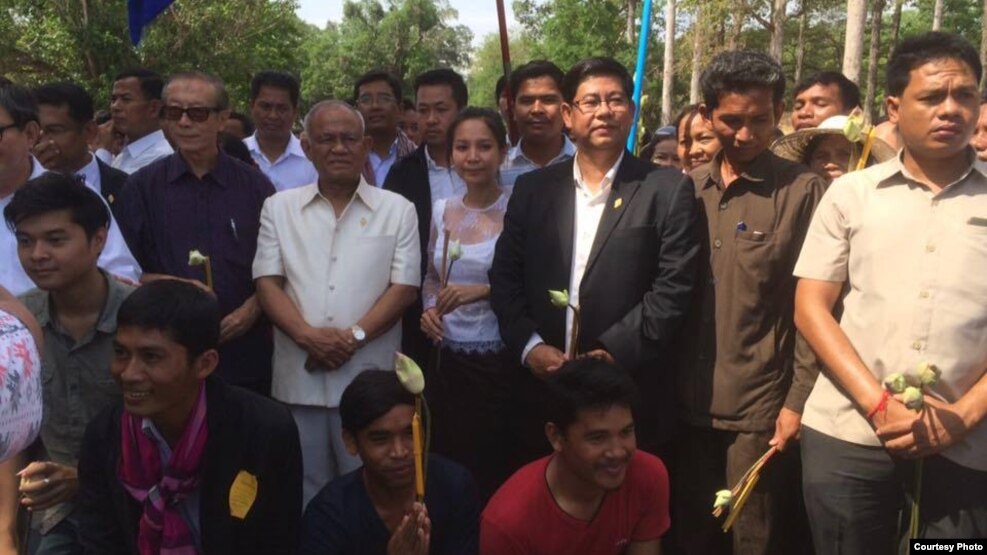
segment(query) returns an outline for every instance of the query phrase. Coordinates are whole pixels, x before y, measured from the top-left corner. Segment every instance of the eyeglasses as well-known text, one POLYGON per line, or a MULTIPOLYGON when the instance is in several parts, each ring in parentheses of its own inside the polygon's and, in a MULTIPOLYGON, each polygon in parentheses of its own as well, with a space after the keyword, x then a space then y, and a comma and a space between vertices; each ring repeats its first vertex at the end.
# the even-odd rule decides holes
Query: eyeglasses
POLYGON ((630 104, 627 98, 623 96, 613 96, 604 100, 597 96, 587 96, 581 100, 571 102, 582 114, 591 114, 596 112, 605 103, 612 112, 622 112, 628 109, 630 104))
POLYGON ((194 122, 205 122, 213 112, 220 111, 212 107, 194 107, 184 108, 177 106, 164 106, 161 111, 162 117, 170 121, 180 121, 183 115, 187 115, 190 120, 194 122))
POLYGON ((389 94, 381 94, 377 95, 365 94, 357 98, 357 104, 363 106, 370 106, 376 103, 383 106, 393 105, 396 101, 395 97, 389 94))
POLYGON ((16 124, 12 124, 0 127, 0 141, 2 141, 6 131, 13 128, 18 128, 20 127, 16 124))

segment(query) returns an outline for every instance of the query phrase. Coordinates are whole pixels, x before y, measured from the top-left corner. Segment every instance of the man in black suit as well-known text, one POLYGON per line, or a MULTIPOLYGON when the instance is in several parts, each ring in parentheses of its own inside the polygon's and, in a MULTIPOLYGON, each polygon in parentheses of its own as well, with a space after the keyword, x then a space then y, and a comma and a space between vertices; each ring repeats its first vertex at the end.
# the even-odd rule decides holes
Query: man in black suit
POLYGON ((128 175, 105 164, 90 152, 89 145, 99 131, 94 119, 93 100, 86 90, 73 83, 50 83, 33 90, 38 106, 41 135, 31 150, 44 168, 50 171, 76 176, 84 181, 89 187, 102 195, 116 218, 116 203, 128 175))
MULTIPOLYGON (((434 69, 416 76, 414 84, 421 136, 421 144, 412 154, 394 163, 382 187, 402 195, 415 205, 418 221, 421 251, 426 254, 431 227, 432 206, 435 201, 465 193, 465 184, 449 163, 448 129, 458 114, 468 103, 468 90, 462 77, 451 69, 434 69)), ((426 359, 429 343, 420 329, 422 305, 420 295, 418 301, 406 311, 402 324, 402 351, 421 363, 426 359)), ((421 263, 421 275, 425 277, 427 257, 423 255, 421 263)))
POLYGON ((610 58, 592 58, 576 63, 563 79, 563 117, 578 151, 574 159, 519 176, 509 205, 490 274, 491 302, 508 349, 528 369, 521 374, 518 395, 521 400, 518 440, 523 456, 529 458, 547 450, 537 411, 542 381, 572 356, 593 356, 624 367, 635 377, 647 402, 637 422, 639 446, 656 453, 673 430, 671 370, 661 355, 685 312, 694 283, 699 244, 695 195, 678 171, 657 168, 632 156, 624 147, 633 120, 632 79, 624 67, 610 58), (574 311, 554 307, 547 291, 568 289, 570 304, 581 310, 576 346, 570 345, 574 311))

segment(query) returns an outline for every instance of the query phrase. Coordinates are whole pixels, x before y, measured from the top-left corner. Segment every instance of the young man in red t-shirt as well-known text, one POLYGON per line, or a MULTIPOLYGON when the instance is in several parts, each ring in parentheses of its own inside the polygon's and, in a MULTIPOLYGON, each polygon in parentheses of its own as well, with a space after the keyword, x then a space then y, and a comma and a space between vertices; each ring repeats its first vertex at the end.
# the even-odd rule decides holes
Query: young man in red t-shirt
POLYGON ((637 451, 632 410, 637 391, 632 379, 623 371, 600 360, 585 358, 566 364, 549 379, 549 420, 544 429, 555 453, 524 466, 501 487, 484 510, 481 521, 480 555, 501 555, 583 553, 598 555, 658 555, 660 538, 670 527, 668 474, 660 459, 642 451, 637 451))

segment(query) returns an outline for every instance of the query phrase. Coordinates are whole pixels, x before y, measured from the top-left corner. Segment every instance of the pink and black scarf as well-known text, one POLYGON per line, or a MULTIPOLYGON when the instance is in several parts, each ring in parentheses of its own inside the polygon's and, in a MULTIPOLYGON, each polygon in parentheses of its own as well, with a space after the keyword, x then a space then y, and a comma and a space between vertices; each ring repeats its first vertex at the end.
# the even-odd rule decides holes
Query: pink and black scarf
POLYGON ((118 477, 131 496, 143 504, 143 513, 140 521, 138 537, 138 550, 141 555, 197 555, 193 533, 179 511, 178 503, 199 486, 203 455, 208 437, 206 414, 205 386, 201 384, 196 405, 167 466, 162 468, 160 452, 155 441, 146 436, 142 428, 143 418, 124 412, 122 416, 121 462, 118 471, 118 477))

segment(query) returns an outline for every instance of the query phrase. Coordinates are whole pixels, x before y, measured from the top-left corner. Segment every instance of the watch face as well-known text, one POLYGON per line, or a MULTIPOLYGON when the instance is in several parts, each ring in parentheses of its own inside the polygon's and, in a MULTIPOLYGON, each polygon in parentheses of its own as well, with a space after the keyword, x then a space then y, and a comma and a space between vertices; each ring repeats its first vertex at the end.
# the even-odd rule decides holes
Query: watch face
POLYGON ((357 341, 363 341, 366 336, 365 331, 361 328, 355 326, 352 330, 354 337, 357 341))

